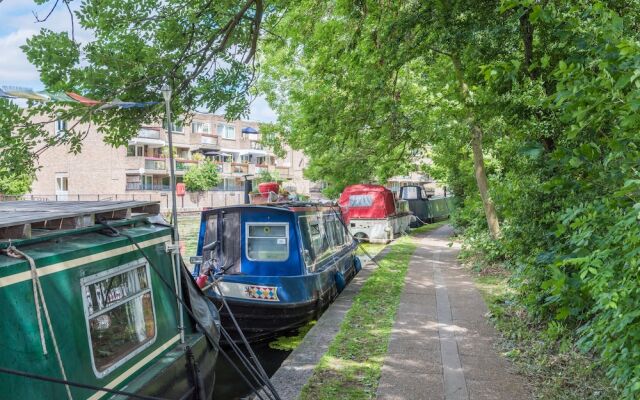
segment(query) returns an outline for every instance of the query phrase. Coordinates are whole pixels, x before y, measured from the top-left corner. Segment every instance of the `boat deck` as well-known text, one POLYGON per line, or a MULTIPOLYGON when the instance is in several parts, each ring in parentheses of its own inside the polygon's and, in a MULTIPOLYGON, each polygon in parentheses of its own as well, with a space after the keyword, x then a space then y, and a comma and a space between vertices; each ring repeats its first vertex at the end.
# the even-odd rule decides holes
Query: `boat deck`
POLYGON ((42 230, 49 231, 74 229, 87 227, 95 225, 102 220, 113 220, 130 218, 134 216, 159 214, 160 207, 158 202, 142 201, 63 201, 53 202, 31 201, 12 201, 10 202, 0 202, 0 240, 21 239, 28 239, 32 237, 34 230, 42 230))

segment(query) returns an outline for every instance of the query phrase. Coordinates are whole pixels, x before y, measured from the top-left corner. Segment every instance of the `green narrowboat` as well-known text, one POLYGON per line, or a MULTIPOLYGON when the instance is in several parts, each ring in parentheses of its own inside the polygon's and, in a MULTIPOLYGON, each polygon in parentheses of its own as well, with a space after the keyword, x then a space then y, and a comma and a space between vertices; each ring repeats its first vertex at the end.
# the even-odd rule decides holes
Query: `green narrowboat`
POLYGON ((174 267, 176 246, 171 245, 172 228, 159 216, 159 204, 151 202, 0 202, 0 335, 0 398, 27 400, 34 399, 123 399, 127 398, 208 399, 213 395, 214 369, 218 353, 219 319, 216 309, 196 288, 184 266, 174 267), (184 293, 182 299, 195 315, 198 324, 185 312, 182 331, 180 327, 182 308, 179 302, 180 293, 184 293))

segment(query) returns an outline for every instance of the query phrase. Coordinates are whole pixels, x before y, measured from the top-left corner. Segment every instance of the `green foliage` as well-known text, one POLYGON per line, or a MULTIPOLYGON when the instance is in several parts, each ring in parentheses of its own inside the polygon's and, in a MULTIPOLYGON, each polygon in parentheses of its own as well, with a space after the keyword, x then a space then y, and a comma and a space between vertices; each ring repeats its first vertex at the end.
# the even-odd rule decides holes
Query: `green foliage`
POLYGON ((206 161, 189 168, 184 176, 184 180, 185 186, 188 191, 199 192, 210 190, 218 184, 220 180, 218 173, 218 168, 216 164, 210 161, 206 161))
POLYGON ((21 195, 26 193, 30 191, 31 185, 33 180, 32 176, 26 174, 18 175, 14 175, 6 174, 6 171, 0 170, 0 194, 9 195, 21 195))
MULTIPOLYGON (((311 159, 307 177, 329 183, 328 191, 335 194, 350 183, 381 179, 415 168, 408 155, 429 156, 435 163, 426 170, 450 188, 456 196, 457 211, 452 220, 465 236, 465 254, 479 266, 501 263, 513 271, 514 303, 525 311, 526 323, 553 327, 548 334, 569 339, 548 351, 562 354, 564 347, 594 355, 624 398, 640 398, 640 292, 636 285, 640 276, 640 177, 637 169, 640 158, 640 10, 638 1, 536 2, 529 0, 480 1, 360 2, 325 2, 304 0, 292 5, 266 46, 268 52, 262 85, 270 104, 280 113, 276 131, 293 147, 304 149, 311 159), (502 236, 498 242, 489 236, 475 178, 469 125, 482 126, 484 162, 492 199, 501 218, 502 236), (462 95, 457 72, 464 77, 469 95, 462 95)), ((564 362, 557 368, 571 368, 564 362)))
POLYGON ((253 182, 253 183, 257 191, 257 185, 262 183, 271 182, 276 182, 280 180, 279 176, 278 176, 277 172, 274 171, 273 173, 265 169, 263 169, 254 177, 253 182))
POLYGON ((619 399, 621 394, 608 380, 592 354, 581 352, 576 345, 576 332, 563 322, 553 321, 546 323, 535 323, 514 297, 514 293, 508 284, 508 272, 495 267, 491 271, 483 270, 482 275, 476 276, 476 284, 482 292, 490 310, 490 318, 501 335, 498 345, 503 354, 511 360, 521 374, 525 375, 535 390, 535 398, 547 400, 565 399, 584 400, 610 400, 619 399))

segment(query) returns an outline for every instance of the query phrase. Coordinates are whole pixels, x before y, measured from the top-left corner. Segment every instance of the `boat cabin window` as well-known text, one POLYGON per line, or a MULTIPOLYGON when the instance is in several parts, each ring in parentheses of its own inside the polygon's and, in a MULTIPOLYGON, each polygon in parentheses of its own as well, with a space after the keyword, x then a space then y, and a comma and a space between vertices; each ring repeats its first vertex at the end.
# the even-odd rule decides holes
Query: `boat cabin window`
POLYGON ((422 198, 420 195, 419 188, 414 186, 408 186, 402 188, 402 199, 409 200, 414 200, 422 198))
POLYGON ((335 216, 331 215, 325 218, 325 231, 330 240, 332 247, 337 248, 341 248, 345 243, 344 227, 341 222, 335 216))
POLYGON ((373 203, 373 197, 370 195, 350 195, 349 198, 349 207, 370 207, 373 203))
POLYGON ((302 243, 304 250, 304 260, 308 271, 314 272, 316 268, 316 261, 323 259, 327 255, 331 254, 331 250, 334 245, 330 239, 325 223, 321 218, 316 215, 311 215, 307 216, 302 216, 298 218, 300 229, 300 235, 302 238, 302 243))
POLYGON ((152 344, 156 336, 156 324, 148 264, 143 259, 88 277, 81 280, 87 327, 92 354, 94 371, 99 378, 104 376, 152 344))
POLYGON ((246 223, 246 255, 248 260, 255 261, 284 261, 288 259, 289 255, 289 244, 288 223, 246 223))

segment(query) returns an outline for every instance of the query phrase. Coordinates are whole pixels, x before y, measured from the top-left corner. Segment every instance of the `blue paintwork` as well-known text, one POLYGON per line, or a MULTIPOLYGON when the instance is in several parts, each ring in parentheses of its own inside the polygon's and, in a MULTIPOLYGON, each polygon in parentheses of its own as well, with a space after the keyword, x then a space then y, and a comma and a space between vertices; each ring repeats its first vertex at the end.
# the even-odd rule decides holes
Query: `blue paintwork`
MULTIPOLYGON (((316 300, 327 292, 336 291, 336 273, 342 274, 343 279, 354 276, 359 270, 355 269, 359 261, 354 254, 357 244, 356 240, 346 244, 336 252, 319 261, 314 272, 308 272, 304 261, 302 239, 297 222, 300 216, 316 214, 320 212, 310 207, 303 209, 292 209, 280 206, 237 206, 233 207, 225 207, 224 210, 241 212, 241 245, 241 274, 222 275, 222 281, 226 282, 253 285, 276 286, 279 302, 268 303, 275 305, 291 305, 307 303, 316 300), (280 222, 289 224, 289 258, 285 261, 251 261, 246 258, 245 226, 247 222, 280 222)), ((212 214, 219 213, 221 209, 213 209, 202 212, 197 254, 201 256, 204 243, 207 217, 212 214)), ((265 304, 263 300, 241 299, 233 298, 243 302, 265 304)), ((200 264, 194 267, 194 277, 200 273, 200 264)), ((210 290, 208 295, 217 297, 217 292, 210 290)), ((325 208, 324 214, 333 214, 325 208)))

